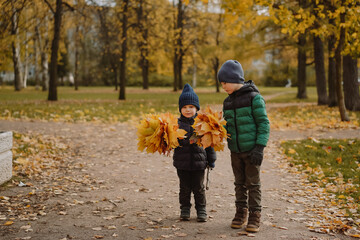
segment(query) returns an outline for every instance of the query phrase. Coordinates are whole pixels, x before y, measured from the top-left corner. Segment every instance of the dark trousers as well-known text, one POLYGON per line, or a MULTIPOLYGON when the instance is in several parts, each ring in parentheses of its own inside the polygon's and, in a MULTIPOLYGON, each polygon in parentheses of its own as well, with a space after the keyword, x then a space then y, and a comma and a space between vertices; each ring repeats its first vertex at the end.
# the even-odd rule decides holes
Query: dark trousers
POLYGON ((194 195, 195 205, 195 209, 204 208, 206 207, 206 198, 205 193, 204 180, 205 170, 194 171, 178 170, 177 169, 178 178, 179 176, 180 185, 179 200, 181 209, 184 207, 191 207, 191 193, 195 194, 194 195))
POLYGON ((256 211, 261 211, 261 193, 260 170, 260 166, 250 164, 249 152, 239 153, 231 152, 231 157, 232 167, 235 178, 235 193, 236 199, 235 203, 237 208, 248 208, 251 212, 256 211))

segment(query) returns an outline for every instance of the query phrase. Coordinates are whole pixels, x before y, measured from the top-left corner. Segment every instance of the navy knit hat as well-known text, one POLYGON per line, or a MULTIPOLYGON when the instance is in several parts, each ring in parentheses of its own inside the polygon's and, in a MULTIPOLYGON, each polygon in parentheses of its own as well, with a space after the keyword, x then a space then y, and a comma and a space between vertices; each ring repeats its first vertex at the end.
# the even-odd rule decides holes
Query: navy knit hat
POLYGON ((220 82, 233 83, 239 83, 243 84, 245 80, 244 76, 244 72, 242 67, 240 63, 238 61, 234 60, 228 60, 222 65, 218 73, 218 79, 220 82))
POLYGON ((198 109, 196 110, 200 110, 200 108, 199 99, 197 95, 189 84, 185 84, 185 85, 181 94, 179 98, 179 111, 181 112, 182 107, 183 107, 186 105, 193 105, 198 109))

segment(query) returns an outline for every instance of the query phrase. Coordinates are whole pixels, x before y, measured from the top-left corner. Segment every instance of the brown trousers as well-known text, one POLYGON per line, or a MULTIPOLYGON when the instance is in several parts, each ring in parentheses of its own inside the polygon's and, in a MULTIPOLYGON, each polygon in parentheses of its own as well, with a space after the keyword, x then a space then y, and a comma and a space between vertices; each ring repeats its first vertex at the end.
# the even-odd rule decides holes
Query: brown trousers
POLYGON ((235 179, 235 193, 236 199, 235 203, 237 208, 248 208, 250 212, 261 211, 261 193, 260 170, 260 166, 250 164, 249 152, 237 153, 231 151, 231 159, 232 167, 235 179))

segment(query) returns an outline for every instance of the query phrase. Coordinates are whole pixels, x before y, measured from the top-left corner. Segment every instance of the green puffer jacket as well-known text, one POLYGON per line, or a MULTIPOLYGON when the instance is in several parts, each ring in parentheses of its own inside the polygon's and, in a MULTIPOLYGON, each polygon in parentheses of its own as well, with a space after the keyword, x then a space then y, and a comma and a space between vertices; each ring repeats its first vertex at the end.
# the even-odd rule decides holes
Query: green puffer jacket
POLYGON ((233 152, 244 152, 252 150, 256 144, 266 146, 269 138, 270 129, 270 125, 265 106, 265 102, 254 83, 250 80, 244 84, 244 86, 230 95, 224 100, 223 107, 224 119, 227 121, 226 126, 227 131, 230 135, 228 139, 228 147, 233 152))

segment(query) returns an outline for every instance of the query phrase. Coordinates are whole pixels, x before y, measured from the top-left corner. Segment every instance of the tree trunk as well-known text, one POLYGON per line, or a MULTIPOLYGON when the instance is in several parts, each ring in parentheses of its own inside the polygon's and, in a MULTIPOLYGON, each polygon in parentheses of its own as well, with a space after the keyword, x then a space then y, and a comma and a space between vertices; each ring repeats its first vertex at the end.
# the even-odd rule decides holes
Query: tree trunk
POLYGON ((20 72, 20 59, 19 55, 20 55, 19 47, 16 42, 13 42, 12 45, 13 58, 14 76, 15 91, 20 91, 22 88, 20 72))
MULTIPOLYGON (((328 81, 329 91, 329 102, 328 107, 333 107, 338 105, 338 100, 336 90, 336 69, 335 56, 334 58, 336 40, 334 35, 333 34, 329 36, 328 41, 328 81)), ((335 12, 336 9, 332 1, 325 1, 328 11, 333 12, 335 12)), ((332 17, 329 20, 329 25, 333 26, 335 29, 335 21, 332 17)))
POLYGON ((122 26, 122 43, 120 67, 120 87, 119 100, 125 100, 126 98, 125 94, 126 80, 126 64, 127 44, 127 30, 128 12, 128 8, 129 0, 124 0, 123 3, 123 7, 122 26))
POLYGON ((219 58, 217 57, 216 56, 213 60, 213 65, 214 77, 216 85, 216 92, 220 92, 219 83, 218 79, 217 78, 219 67, 219 58))
POLYGON ((148 47, 148 29, 146 25, 148 20, 146 12, 144 15, 144 1, 140 0, 138 4, 137 12, 137 16, 139 32, 141 33, 141 38, 138 42, 138 45, 140 53, 140 66, 142 70, 143 88, 144 89, 149 89, 149 76, 148 78, 149 70, 149 63, 148 58, 149 52, 148 47))
POLYGON ((183 88, 182 79, 182 70, 183 62, 183 58, 180 54, 178 64, 178 88, 181 89, 183 88))
POLYGON ((49 87, 49 80, 48 63, 48 56, 46 52, 42 52, 41 55, 41 65, 42 87, 42 91, 47 91, 49 87))
POLYGON ((40 52, 40 62, 41 70, 40 68, 41 79, 42 91, 47 91, 49 82, 48 77, 48 57, 47 52, 49 40, 48 37, 47 25, 48 25, 47 17, 45 17, 42 24, 45 26, 46 30, 44 33, 44 37, 41 36, 39 28, 40 28, 40 21, 41 20, 37 19, 37 25, 35 28, 36 37, 38 44, 40 52))
POLYGON ((149 63, 148 56, 149 58, 148 39, 148 31, 147 29, 143 29, 143 41, 140 45, 140 49, 141 57, 140 61, 141 61, 142 76, 143 82, 143 89, 149 89, 149 63))
POLYGON ((351 111, 360 111, 360 97, 359 93, 358 76, 357 59, 352 58, 350 55, 347 55, 343 57, 343 85, 344 89, 345 105, 346 109, 347 109, 351 111))
MULTIPOLYGON (((215 56, 213 60, 214 80, 215 78, 216 88, 216 92, 218 93, 220 92, 220 88, 219 86, 220 84, 218 80, 218 73, 220 62, 220 61, 218 57, 219 56, 215 56)), ((219 14, 219 17, 218 22, 219 26, 216 33, 216 37, 215 39, 216 43, 216 47, 218 48, 220 44, 220 29, 222 29, 223 15, 221 14, 219 14)))
POLYGON ((306 38, 305 34, 301 34, 299 35, 298 44, 298 73, 297 71, 298 89, 297 98, 302 99, 303 99, 307 98, 306 85, 306 52, 305 48, 306 42, 306 38))
POLYGON ((78 18, 76 18, 76 25, 77 23, 75 30, 75 55, 74 72, 74 86, 76 92, 79 88, 79 45, 78 41, 80 41, 79 33, 80 29, 79 22, 78 18))
POLYGON ((12 6, 12 10, 13 12, 11 20, 11 35, 13 35, 12 48, 12 52, 13 56, 12 57, 13 61, 14 75, 14 83, 15 91, 20 91, 22 88, 21 80, 22 81, 20 68, 21 64, 20 53, 20 46, 18 36, 18 13, 14 6, 12 6))
POLYGON ((175 51, 174 55, 173 66, 174 77, 173 90, 175 92, 177 91, 178 83, 178 67, 177 60, 178 56, 176 52, 176 46, 174 51, 175 51))
MULTIPOLYGON (((149 61, 147 60, 148 56, 143 56, 142 63, 142 71, 143 85, 143 89, 149 89, 149 61)), ((148 55, 148 53, 145 54, 148 55)))
POLYGON ((114 80, 113 82, 115 87, 115 91, 119 90, 118 89, 118 83, 119 75, 118 73, 119 71, 117 67, 114 66, 112 67, 114 75, 114 80))
POLYGON ((179 0, 178 2, 178 6, 177 25, 177 29, 176 27, 177 32, 180 32, 178 34, 176 44, 177 42, 177 52, 178 56, 177 63, 177 72, 178 76, 177 78, 178 84, 178 88, 181 89, 182 89, 183 85, 182 80, 182 74, 183 58, 184 54, 183 43, 183 36, 184 28, 183 30, 184 16, 184 12, 183 7, 182 0, 179 0))
POLYGON ((79 63, 78 65, 79 57, 79 52, 78 48, 75 42, 75 58, 74 75, 74 87, 76 91, 79 89, 79 63))
POLYGON ((33 39, 34 43, 33 45, 34 51, 34 75, 35 85, 35 89, 38 90, 40 89, 40 82, 39 77, 38 64, 39 54, 37 40, 36 36, 35 35, 33 39))
MULTIPOLYGON (((349 121, 349 118, 346 112, 346 111, 343 94, 342 85, 341 72, 342 62, 342 58, 341 54, 345 39, 345 29, 344 27, 340 27, 340 33, 339 42, 335 52, 336 72, 336 90, 339 103, 339 110, 341 118, 341 121, 349 121)), ((340 16, 340 23, 345 23, 345 13, 341 13, 340 16)), ((344 4, 344 0, 342 0, 342 7, 344 4)))
POLYGON ((195 57, 194 59, 193 66, 193 70, 192 83, 192 87, 195 88, 197 87, 197 65, 195 57))
POLYGON ((62 8, 62 0, 56 0, 56 10, 54 16, 54 32, 51 49, 51 54, 50 71, 50 75, 48 100, 51 101, 56 101, 58 100, 57 95, 57 72, 58 52, 59 48, 60 32, 61 28, 62 8))
POLYGON ((25 34, 26 38, 25 36, 25 46, 24 57, 24 61, 23 78, 22 83, 24 88, 28 87, 27 86, 28 74, 28 35, 27 31, 25 34))
POLYGON ((318 100, 318 105, 327 105, 328 103, 327 91, 326 80, 325 72, 324 59, 324 49, 322 40, 318 37, 314 37, 314 49, 315 61, 316 81, 318 100))
POLYGON ((329 107, 333 107, 338 105, 338 101, 336 91, 336 86, 335 88, 336 82, 336 65, 334 56, 333 56, 335 44, 335 38, 334 36, 330 36, 328 42, 328 82, 329 90, 328 88, 329 95, 329 101, 328 105, 329 107))
POLYGON ((192 86, 194 88, 196 88, 197 84, 197 63, 196 58, 197 52, 197 48, 196 43, 197 43, 196 39, 194 44, 193 61, 193 69, 192 86))

